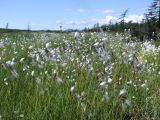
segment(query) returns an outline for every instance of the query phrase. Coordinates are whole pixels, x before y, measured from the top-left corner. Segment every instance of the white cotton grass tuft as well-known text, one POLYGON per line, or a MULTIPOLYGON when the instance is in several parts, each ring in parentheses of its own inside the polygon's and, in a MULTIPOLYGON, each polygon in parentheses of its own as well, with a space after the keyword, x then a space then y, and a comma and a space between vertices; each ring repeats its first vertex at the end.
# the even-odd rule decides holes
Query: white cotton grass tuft
POLYGON ((4 45, 1 41, 0 44, 0 48, 4 48, 4 45))
POLYGON ((48 71, 47 71, 44 72, 46 76, 48 73, 48 71))
POLYGON ((74 37, 78 37, 79 35, 78 31, 77 33, 76 31, 74 34, 74 37))
POLYGON ((40 58, 39 54, 36 54, 36 61, 39 62, 40 62, 40 58))
POLYGON ((100 43, 98 42, 97 42, 93 45, 96 47, 98 47, 100 43))
POLYGON ((8 60, 10 61, 6 61, 6 65, 10 67, 13 67, 15 64, 15 62, 13 61, 8 60))
POLYGON ((32 48, 33 50, 33 46, 29 46, 30 51, 32 48))
POLYGON ((119 96, 123 96, 127 93, 126 89, 122 89, 121 91, 120 89, 119 96))
POLYGON ((105 100, 109 100, 109 93, 106 91, 104 95, 105 100))
POLYGON ((47 43, 46 43, 45 47, 48 48, 50 48, 51 44, 51 42, 47 43))
POLYGON ((22 63, 23 63, 25 58, 21 58, 20 61, 22 63))
POLYGON ((20 114, 19 117, 22 118, 24 117, 24 114, 20 114))
POLYGON ((35 72, 33 70, 31 73, 31 76, 34 76, 35 72))
POLYGON ((8 86, 8 82, 4 82, 5 85, 8 86))
POLYGON ((100 86, 102 87, 106 87, 107 82, 106 81, 102 81, 101 83, 100 81, 100 86))
POLYGON ((147 80, 144 80, 146 81, 142 84, 141 85, 142 88, 147 87, 147 80))
POLYGON ((72 93, 74 91, 76 86, 72 86, 70 90, 72 93))
POLYGON ((58 76, 56 80, 57 84, 59 84, 63 83, 63 80, 59 77, 58 76))
POLYGON ((146 87, 146 83, 143 83, 141 86, 142 88, 146 87))
POLYGON ((112 79, 110 78, 108 78, 108 83, 112 83, 112 79))

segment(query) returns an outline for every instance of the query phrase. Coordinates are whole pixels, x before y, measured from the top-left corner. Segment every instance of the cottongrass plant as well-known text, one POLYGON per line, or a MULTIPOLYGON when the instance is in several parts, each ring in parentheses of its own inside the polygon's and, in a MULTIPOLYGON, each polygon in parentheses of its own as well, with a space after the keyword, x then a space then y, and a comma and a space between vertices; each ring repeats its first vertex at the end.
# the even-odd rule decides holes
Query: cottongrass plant
POLYGON ((115 120, 144 119, 148 120, 152 119, 156 120, 160 119, 160 104, 159 100, 160 96, 160 47, 155 46, 153 41, 141 42, 135 42, 131 41, 131 36, 127 33, 123 34, 99 33, 80 33, 76 32, 76 33, 28 33, 2 34, 0 40, 0 88, 1 86, 0 95, 0 119, 5 120, 15 119, 30 120, 54 120, 61 119, 66 120, 85 119, 98 120, 96 119, 107 120, 115 120))

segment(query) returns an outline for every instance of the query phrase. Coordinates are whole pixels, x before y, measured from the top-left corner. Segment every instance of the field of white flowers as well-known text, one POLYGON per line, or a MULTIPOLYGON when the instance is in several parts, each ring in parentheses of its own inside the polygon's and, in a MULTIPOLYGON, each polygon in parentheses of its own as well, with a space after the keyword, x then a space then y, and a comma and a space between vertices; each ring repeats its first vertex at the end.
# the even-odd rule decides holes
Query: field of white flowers
POLYGON ((1 34, 0 37, 0 113, 0 120, 86 120, 128 120, 132 119, 143 120, 159 120, 160 118, 160 47, 156 46, 153 41, 147 41, 141 42, 135 41, 131 41, 131 36, 127 33, 120 34, 102 33, 79 33, 15 33, 1 34))

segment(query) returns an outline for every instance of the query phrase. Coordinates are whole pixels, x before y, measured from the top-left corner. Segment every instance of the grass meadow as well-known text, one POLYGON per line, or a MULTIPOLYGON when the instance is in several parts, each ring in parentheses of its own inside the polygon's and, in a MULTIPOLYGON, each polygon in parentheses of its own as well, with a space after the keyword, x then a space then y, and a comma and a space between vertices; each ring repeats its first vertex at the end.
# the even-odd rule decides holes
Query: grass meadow
POLYGON ((94 32, 70 33, 43 33, 21 32, 19 33, 1 33, 0 36, 0 120, 132 120, 160 120, 160 47, 155 44, 153 40, 140 42, 131 40, 132 38, 129 33, 98 33, 94 32))

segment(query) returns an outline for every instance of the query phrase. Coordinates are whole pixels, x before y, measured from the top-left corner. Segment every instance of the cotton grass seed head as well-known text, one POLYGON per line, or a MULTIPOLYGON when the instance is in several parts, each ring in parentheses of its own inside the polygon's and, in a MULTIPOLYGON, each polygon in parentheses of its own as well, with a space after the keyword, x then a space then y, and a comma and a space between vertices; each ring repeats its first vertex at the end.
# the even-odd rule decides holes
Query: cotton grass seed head
POLYGON ((72 86, 70 90, 72 93, 74 91, 75 87, 76 86, 72 86))
POLYGON ((100 81, 100 86, 103 87, 105 87, 107 82, 106 81, 102 81, 101 83, 100 81))
POLYGON ((112 79, 110 78, 108 78, 108 83, 112 83, 112 79))
POLYGON ((24 60, 24 58, 21 58, 20 61, 22 64, 24 60))
POLYGON ((123 96, 127 93, 126 89, 122 89, 121 91, 120 89, 119 96, 123 96))

